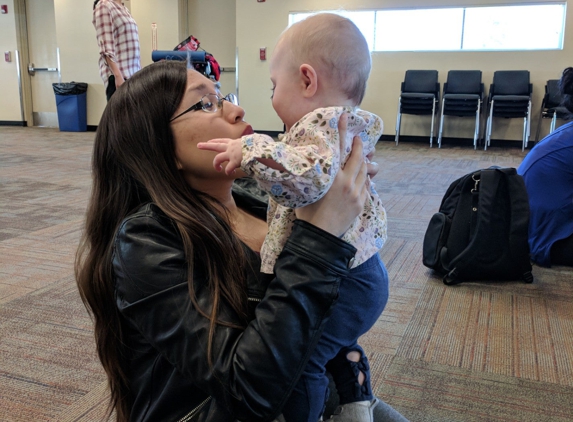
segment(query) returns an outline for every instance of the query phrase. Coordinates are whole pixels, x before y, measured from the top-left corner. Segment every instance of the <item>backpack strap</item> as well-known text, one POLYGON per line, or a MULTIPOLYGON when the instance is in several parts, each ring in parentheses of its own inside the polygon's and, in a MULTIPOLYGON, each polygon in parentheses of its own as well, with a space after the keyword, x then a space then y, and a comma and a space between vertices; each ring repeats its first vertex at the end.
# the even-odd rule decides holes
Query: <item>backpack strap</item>
MULTIPOLYGON (((528 227, 529 223, 529 204, 526 187, 522 176, 518 174, 514 168, 502 169, 506 175, 510 194, 511 220, 511 225, 509 235, 509 242, 513 251, 515 251, 516 256, 529 256, 529 247, 528 230, 521 230, 515 229, 521 227, 528 227), (517 192, 523 192, 522 196, 517 192)), ((532 273, 532 268, 529 261, 524 267, 522 277, 525 283, 532 283, 534 279, 532 273)))
MULTIPOLYGON (((476 232, 478 221, 478 209, 480 197, 479 193, 482 180, 483 170, 479 170, 471 174, 472 183, 463 187, 470 189, 471 199, 471 207, 469 236, 470 240, 465 249, 452 259, 448 261, 448 251, 446 247, 442 248, 440 258, 443 268, 447 271, 443 278, 444 285, 453 285, 461 283, 463 280, 457 278, 459 272, 467 266, 472 261, 473 251, 472 241, 476 232), (453 262, 455 265, 451 268, 453 262)), ((469 200, 466 204, 466 206, 470 205, 469 200)), ((465 192, 460 192, 461 196, 465 192)))
POLYGON ((454 268, 454 269, 445 274, 442 280, 444 284, 450 286, 458 284, 459 284, 464 280, 457 278, 458 273, 457 272, 457 268, 454 268))

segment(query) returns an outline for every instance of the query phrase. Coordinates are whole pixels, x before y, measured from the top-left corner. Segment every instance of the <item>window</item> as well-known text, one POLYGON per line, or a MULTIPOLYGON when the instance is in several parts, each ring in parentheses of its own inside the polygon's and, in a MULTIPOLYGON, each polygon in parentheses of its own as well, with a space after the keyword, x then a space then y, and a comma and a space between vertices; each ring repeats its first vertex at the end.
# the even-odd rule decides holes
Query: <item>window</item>
MULTIPOLYGON (((356 11, 330 11, 351 19, 363 33, 372 51, 460 51, 525 50, 563 49, 563 42, 566 2, 546 4, 475 7, 356 11)), ((297 22, 316 12, 290 13, 289 24, 297 22)))
POLYGON ((519 6, 466 8, 465 15, 462 50, 528 50, 551 49, 562 49, 565 12, 565 4, 557 5, 547 5, 519 6))
POLYGON ((375 51, 419 51, 442 50, 458 50, 460 46, 460 37, 463 27, 463 9, 459 8, 449 9, 430 9, 377 11, 375 17, 376 22, 375 51))

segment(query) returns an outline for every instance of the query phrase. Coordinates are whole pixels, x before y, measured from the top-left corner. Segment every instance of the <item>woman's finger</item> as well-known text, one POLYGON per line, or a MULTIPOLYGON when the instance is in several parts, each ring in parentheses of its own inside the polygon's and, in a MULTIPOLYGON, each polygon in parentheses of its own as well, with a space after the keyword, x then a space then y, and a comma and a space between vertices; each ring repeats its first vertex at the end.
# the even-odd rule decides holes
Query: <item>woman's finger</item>
POLYGON ((367 173, 371 179, 375 177, 379 171, 379 164, 375 162, 368 162, 367 165, 367 173))
POLYGON ((354 181, 358 175, 359 172, 364 171, 365 173, 365 163, 363 157, 363 145, 361 139, 357 136, 353 138, 352 149, 345 165, 344 169, 350 176, 352 181, 354 181))
POLYGON ((346 150, 347 125, 348 115, 345 111, 340 117, 338 123, 340 155, 339 156, 341 160, 341 164, 340 165, 342 169, 345 166, 342 162, 342 157, 344 157, 346 150))

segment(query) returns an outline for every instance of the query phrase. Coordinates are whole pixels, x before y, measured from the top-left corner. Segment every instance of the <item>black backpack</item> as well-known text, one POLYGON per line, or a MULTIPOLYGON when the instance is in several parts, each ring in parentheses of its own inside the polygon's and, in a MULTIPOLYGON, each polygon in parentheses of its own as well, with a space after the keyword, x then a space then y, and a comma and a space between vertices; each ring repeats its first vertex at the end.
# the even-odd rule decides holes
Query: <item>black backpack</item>
POLYGON ((522 279, 530 284, 533 280, 528 244, 529 205, 527 193, 523 179, 514 168, 492 167, 470 173, 456 180, 450 185, 443 198, 438 212, 432 216, 425 234, 423 246, 423 264, 442 274, 444 283, 450 285, 472 280, 488 281, 493 280, 513 280, 522 279))

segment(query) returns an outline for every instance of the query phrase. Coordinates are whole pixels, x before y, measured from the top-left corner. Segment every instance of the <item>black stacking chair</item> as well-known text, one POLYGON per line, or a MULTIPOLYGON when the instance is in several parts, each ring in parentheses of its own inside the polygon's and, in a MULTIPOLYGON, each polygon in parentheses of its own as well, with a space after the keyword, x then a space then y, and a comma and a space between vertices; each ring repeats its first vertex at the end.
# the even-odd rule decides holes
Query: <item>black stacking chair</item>
POLYGON ((520 71, 498 71, 494 72, 493 82, 490 86, 488 98, 488 104, 489 114, 487 119, 486 134, 484 145, 484 151, 490 145, 491 135, 494 117, 513 118, 524 118, 524 124, 522 146, 522 152, 527 146, 530 131, 531 101, 532 85, 530 82, 530 71, 522 70, 520 71))
POLYGON ((443 91, 438 141, 438 147, 441 147, 444 120, 444 116, 455 116, 460 117, 475 116, 475 125, 473 145, 476 150, 480 133, 481 121, 481 108, 484 97, 484 85, 482 82, 482 72, 479 70, 449 70, 447 78, 447 82, 444 84, 443 91))
POLYGON ((434 124, 437 106, 439 102, 439 96, 440 86, 438 82, 438 70, 407 70, 404 81, 401 85, 396 125, 396 134, 395 141, 398 146, 402 114, 421 115, 432 115, 430 134, 430 146, 432 146, 434 131, 434 124))
POLYGON ((549 134, 556 129, 556 119, 570 120, 572 117, 568 110, 561 105, 562 99, 561 93, 559 85, 559 80, 555 79, 556 80, 548 80, 545 86, 545 94, 541 106, 538 122, 535 141, 539 140, 540 131, 543 118, 550 118, 551 121, 549 134))

